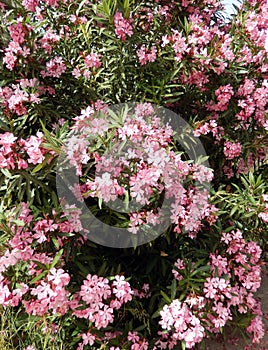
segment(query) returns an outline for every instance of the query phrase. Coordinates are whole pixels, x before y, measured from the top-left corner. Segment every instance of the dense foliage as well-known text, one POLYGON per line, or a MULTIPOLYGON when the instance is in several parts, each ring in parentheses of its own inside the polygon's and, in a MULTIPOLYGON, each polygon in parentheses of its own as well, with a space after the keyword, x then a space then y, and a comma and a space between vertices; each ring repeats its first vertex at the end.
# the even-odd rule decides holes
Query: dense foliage
POLYGON ((264 334, 261 306, 254 293, 260 288, 267 238, 268 208, 267 160, 268 144, 267 132, 268 64, 265 40, 268 21, 268 6, 265 0, 245 0, 231 20, 223 17, 221 3, 216 0, 181 1, 45 0, 1 0, 0 5, 0 288, 1 345, 5 349, 126 349, 136 350, 157 349, 192 349, 207 338, 220 333, 228 325, 242 329, 250 338, 252 343, 259 343, 264 334), (99 219, 112 227, 124 228, 138 236, 140 228, 162 224, 165 217, 161 207, 163 193, 171 199, 170 224, 157 238, 145 244, 126 248, 108 247, 90 239, 90 227, 84 227, 80 210, 68 202, 69 216, 58 198, 56 182, 57 164, 67 143, 66 159, 74 166, 79 180, 74 192, 99 219), (155 113, 154 106, 162 106, 174 112, 188 124, 190 132, 181 148, 176 139, 176 130, 161 124, 155 113), (133 198, 142 208, 129 214, 110 210, 107 203, 119 200, 127 207, 133 198), (186 151, 202 140, 210 167, 201 158, 191 159, 186 151), (109 106, 136 102, 130 114, 125 110, 120 114, 109 112, 109 106), (120 149, 129 155, 121 159, 113 155, 120 149), (125 139, 131 147, 125 148, 125 139))

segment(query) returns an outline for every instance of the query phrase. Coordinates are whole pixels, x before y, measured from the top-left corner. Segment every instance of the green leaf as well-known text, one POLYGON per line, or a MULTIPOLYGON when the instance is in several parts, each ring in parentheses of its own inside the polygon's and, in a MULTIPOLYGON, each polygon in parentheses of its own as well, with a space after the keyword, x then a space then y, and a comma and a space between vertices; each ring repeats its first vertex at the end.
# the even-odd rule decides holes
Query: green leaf
POLYGON ((255 201, 254 197, 248 194, 248 198, 251 204, 256 205, 256 201, 255 201))
POLYGON ((257 214, 256 213, 255 211, 253 211, 243 214, 244 219, 245 218, 249 218, 257 214))
POLYGON ((103 201, 101 197, 98 198, 98 203, 99 209, 102 209, 102 203, 103 201))
POLYGON ((11 173, 9 172, 10 171, 4 168, 1 168, 1 172, 5 175, 4 176, 10 179, 14 178, 13 177, 11 173))
POLYGON ((55 236, 51 236, 51 239, 53 243, 57 250, 59 247, 59 243, 56 237, 55 236))
POLYGON ((262 185, 263 184, 262 175, 263 174, 260 174, 257 179, 256 182, 256 186, 258 187, 262 185))
MULTIPOLYGON (((247 189, 249 185, 249 183, 245 177, 241 177, 241 180, 243 184, 247 189)), ((242 191, 241 190, 237 185, 233 184, 231 185, 235 186, 238 190, 242 191)))
POLYGON ((47 163, 50 158, 51 158, 51 154, 46 154, 45 158, 42 163, 38 164, 32 171, 31 173, 33 174, 40 171, 47 163))
POLYGON ((166 302, 170 304, 171 302, 171 300, 166 293, 161 290, 160 292, 166 302))
POLYGON ((177 289, 177 283, 175 279, 173 279, 171 286, 171 300, 174 300, 176 295, 177 289))
POLYGON ((155 267, 159 260, 157 256, 154 256, 150 258, 148 262, 148 264, 146 264, 146 274, 149 274, 153 269, 155 267))
POLYGON ((53 260, 52 265, 51 263, 51 268, 55 267, 56 263, 57 264, 61 257, 63 253, 63 249, 61 249, 56 255, 53 260))
POLYGON ((84 7, 85 3, 89 2, 87 1, 89 0, 84 0, 82 1, 81 1, 77 10, 76 11, 76 15, 79 16, 79 14, 82 8, 84 7))
POLYGON ((233 207, 230 213, 230 216, 232 216, 238 211, 238 207, 234 206, 236 207, 233 207))
POLYGON ((160 316, 160 310, 157 310, 156 313, 155 311, 151 317, 152 319, 156 318, 160 316))
POLYGON ((251 185, 255 185, 255 181, 254 176, 252 172, 249 172, 248 177, 249 175, 249 182, 251 185))
POLYGON ((17 219, 13 219, 12 222, 13 223, 17 225, 18 226, 22 227, 26 224, 25 223, 23 220, 17 219))
POLYGON ((88 275, 89 271, 81 262, 77 261, 75 263, 79 268, 80 270, 85 276, 88 275))
POLYGON ((36 264, 39 268, 43 270, 47 270, 47 265, 35 260, 33 260, 34 264, 36 264))
POLYGON ((33 284, 40 280, 47 275, 47 271, 44 271, 42 272, 31 280, 30 283, 31 284, 33 284))
POLYGON ((144 330, 146 327, 146 325, 142 325, 140 326, 134 330, 138 332, 144 330))
MULTIPOLYGON (((204 265, 206 266, 202 266, 196 269, 191 273, 191 277, 192 277, 199 273, 210 271, 211 267, 208 265, 204 265)), ((204 261, 203 263, 205 263, 204 261)))
POLYGON ((101 276, 104 274, 107 267, 107 262, 106 264, 105 260, 98 271, 98 275, 101 276))

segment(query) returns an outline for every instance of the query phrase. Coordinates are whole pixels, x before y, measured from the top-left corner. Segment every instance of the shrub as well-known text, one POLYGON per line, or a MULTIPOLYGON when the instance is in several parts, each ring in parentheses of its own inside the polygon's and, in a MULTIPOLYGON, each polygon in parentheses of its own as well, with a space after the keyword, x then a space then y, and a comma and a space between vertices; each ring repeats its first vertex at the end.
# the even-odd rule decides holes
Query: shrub
POLYGON ((7 348, 28 349, 154 349, 191 348, 230 325, 241 328, 250 335, 253 343, 259 343, 264 333, 261 307, 254 295, 261 283, 261 268, 264 264, 268 216, 267 195, 267 52, 264 47, 267 24, 267 5, 265 1, 246 0, 229 22, 223 17, 220 2, 216 0, 184 1, 123 1, 13 0, 1 2, 0 101, 0 186, 1 198, 0 293, 2 332, 7 348), (132 240, 130 245, 102 244, 97 235, 93 238, 94 227, 86 221, 81 202, 101 222, 110 227, 104 236, 105 242, 114 240, 112 228, 128 231, 132 240), (63 189, 75 201, 65 202, 60 198, 57 177, 65 164, 73 166, 75 181, 63 189), (155 105, 167 108, 186 122, 188 130, 175 130, 156 116, 155 105), (194 155, 193 149, 197 152, 202 140, 208 160, 194 155), (134 104, 136 109, 119 111, 110 107, 120 104, 129 106, 134 104), (139 234, 151 238, 139 245, 139 234), (134 201, 138 208, 128 211, 134 201), (171 220, 165 228, 166 219, 171 220))

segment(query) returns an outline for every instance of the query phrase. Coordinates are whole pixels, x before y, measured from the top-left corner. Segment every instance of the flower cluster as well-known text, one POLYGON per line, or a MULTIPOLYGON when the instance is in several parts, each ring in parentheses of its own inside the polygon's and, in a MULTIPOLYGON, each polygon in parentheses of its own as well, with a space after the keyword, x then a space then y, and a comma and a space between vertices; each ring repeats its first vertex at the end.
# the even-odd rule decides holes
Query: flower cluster
POLYGON ((69 293, 65 288, 69 284, 70 278, 69 274, 62 269, 51 268, 46 278, 43 279, 37 286, 30 289, 30 293, 31 299, 22 301, 26 311, 28 314, 39 315, 41 316, 50 311, 64 315, 68 309, 68 301, 67 297, 69 293))
POLYGON ((64 345, 68 350, 88 348, 130 349, 135 350, 192 348, 214 333, 220 333, 226 325, 241 325, 242 330, 250 334, 252 343, 259 343, 264 333, 261 308, 255 294, 261 283, 261 268, 267 239, 268 207, 267 203, 268 57, 265 45, 268 5, 266 0, 244 0, 229 22, 222 14, 221 0, 178 1, 150 0, 139 2, 128 1, 32 0, 0 1, 0 232, 0 297, 2 329, 1 337, 8 338, 12 348, 31 350, 42 348, 60 348, 64 345), (94 224, 85 225, 84 205, 102 223, 112 228, 106 232, 125 230, 134 244, 143 233, 153 234, 154 241, 128 249, 109 249, 82 237, 79 233, 94 234, 94 224), (64 153, 63 162, 73 167, 77 182, 63 193, 77 199, 77 205, 58 195, 57 161, 64 153), (162 123, 151 103, 168 108, 176 114, 176 131, 167 123, 162 123), (136 107, 117 115, 111 105, 138 100, 136 107), (203 143, 211 170, 195 152, 198 141, 203 143), (15 322, 4 323, 7 318, 16 314, 17 329, 9 329, 15 322), (184 132, 180 127, 186 123, 190 127, 184 132), (34 321, 34 330, 26 323, 34 321))
POLYGON ((119 38, 123 41, 125 41, 128 35, 129 38, 130 37, 133 35, 133 29, 132 25, 133 21, 131 15, 128 20, 124 18, 121 12, 117 11, 114 16, 114 18, 115 32, 118 37, 119 38))
POLYGON ((53 158, 53 153, 47 150, 42 147, 43 138, 43 134, 39 131, 36 136, 31 136, 26 140, 19 138, 15 137, 12 133, 7 132, 0 135, 0 168, 7 169, 27 169, 31 164, 36 165, 42 163, 45 158, 45 155, 48 154, 53 158))
POLYGON ((156 54, 157 52, 155 47, 153 47, 150 49, 146 49, 144 45, 142 45, 140 49, 137 50, 137 53, 139 61, 141 65, 144 65, 148 62, 154 62, 156 59, 156 54))
MULTIPOLYGON (((24 306, 26 313, 38 316, 43 316, 51 313, 63 316, 71 312, 72 317, 84 318, 92 322, 97 330, 105 328, 114 321, 114 311, 120 309, 122 305, 131 301, 134 293, 124 276, 115 275, 111 280, 95 275, 88 274, 81 287, 80 291, 73 294, 69 292, 71 278, 70 274, 64 270, 64 263, 58 252, 56 257, 46 252, 38 252, 45 243, 57 239, 57 246, 62 247, 69 241, 68 234, 76 229, 67 221, 63 219, 58 220, 49 218, 36 220, 29 209, 26 203, 22 203, 22 207, 19 213, 15 208, 9 213, 9 228, 13 233, 13 237, 7 244, 8 248, 0 255, 1 268, 0 273, 0 302, 2 306, 7 307, 24 306), (10 272, 11 268, 19 269, 23 266, 27 266, 27 272, 20 277, 16 284, 16 289, 12 285, 10 272)), ((79 346, 81 350, 83 344, 93 343, 96 336, 92 335, 89 341, 89 333, 81 334, 83 341, 79 346)), ((136 289, 136 293, 142 293, 136 289)))
POLYGON ((114 310, 118 310, 125 303, 132 300, 133 291, 132 291, 128 282, 126 282, 124 276, 115 276, 115 279, 110 286, 108 279, 94 275, 93 276, 89 274, 83 282, 80 292, 74 295, 73 300, 69 303, 73 313, 76 317, 88 319, 89 321, 93 323, 96 329, 106 328, 114 319, 114 310))
POLYGON ((232 86, 229 84, 225 86, 222 86, 214 92, 217 99, 217 103, 215 104, 209 104, 207 108, 208 108, 209 111, 224 111, 228 108, 229 102, 231 98, 234 93, 232 86))
POLYGON ((93 52, 89 54, 84 56, 84 55, 81 56, 83 59, 80 65, 76 65, 72 72, 73 76, 77 79, 82 76, 86 79, 89 79, 93 71, 100 68, 102 64, 101 59, 101 55, 93 52))
POLYGON ((226 158, 226 159, 230 160, 234 158, 239 156, 241 153, 241 145, 238 141, 238 143, 231 142, 227 140, 224 144, 224 154, 226 158))
POLYGON ((66 66, 64 62, 63 61, 62 57, 57 56, 57 57, 54 58, 46 62, 46 69, 45 71, 41 71, 40 73, 43 78, 46 77, 54 77, 58 78, 65 72, 66 68, 66 66))
MULTIPOLYGON (((176 299, 169 305, 165 305, 163 309, 160 313, 161 317, 160 324, 164 330, 168 330, 170 335, 169 340, 181 340, 185 342, 186 348, 191 348, 205 337, 206 332, 219 333, 222 328, 233 319, 232 313, 232 309, 236 308, 238 313, 243 314, 250 312, 255 316, 246 330, 253 335, 253 343, 259 343, 264 334, 264 326, 261 318, 262 314, 259 301, 254 298, 254 292, 260 287, 261 279, 261 268, 263 264, 261 260, 261 248, 254 242, 246 242, 240 230, 227 233, 222 233, 221 243, 226 246, 222 256, 219 252, 210 254, 210 277, 207 277, 203 286, 203 293, 199 295, 188 294, 183 302, 176 299)), ((178 283, 184 283, 186 267, 185 261, 178 259, 174 264, 173 274, 178 283)))
POLYGON ((253 313, 258 322, 253 321, 248 331, 254 334, 254 342, 258 343, 264 334, 263 325, 260 321, 262 314, 259 301, 255 299, 253 294, 260 287, 261 281, 261 267, 263 264, 261 257, 262 250, 254 241, 246 242, 241 232, 238 230, 227 233, 223 233, 221 240, 227 247, 226 252, 223 256, 219 254, 211 254, 211 269, 213 273, 212 277, 208 278, 204 286, 204 290, 205 296, 213 301, 213 308, 215 312, 215 316, 211 315, 211 319, 214 329, 219 329, 224 326, 228 319, 232 319, 231 312, 231 307, 236 307, 239 313, 242 314, 249 312, 253 313), (258 329, 253 327, 255 323, 261 325, 258 329))
POLYGON ((262 219, 263 221, 263 222, 267 223, 268 221, 268 195, 266 194, 265 193, 262 197, 264 204, 264 208, 263 210, 265 211, 261 211, 258 215, 258 217, 262 219))
MULTIPOLYGON (((17 306, 21 303, 23 304, 27 313, 37 315, 43 315, 51 310, 55 313, 58 312, 64 314, 68 308, 67 297, 68 293, 65 287, 69 284, 70 276, 61 268, 52 267, 45 274, 43 269, 46 265, 50 266, 53 261, 53 257, 48 254, 38 252, 34 247, 39 245, 45 241, 50 241, 51 237, 57 231, 61 230, 69 233, 72 229, 67 221, 56 224, 51 220, 47 219, 37 221, 32 229, 33 217, 26 203, 22 203, 21 209, 19 213, 14 209, 10 212, 9 222, 8 226, 13 233, 13 237, 8 243, 8 247, 0 257, 1 265, 1 304, 5 306, 17 306), (17 281, 18 287, 13 289, 11 283, 9 273, 11 267, 18 268, 28 265, 28 275, 17 281), (42 239, 39 238, 42 233, 42 239), (41 274, 40 278, 37 277, 41 274), (30 282, 35 280, 36 282, 30 282)), ((59 236, 59 245, 62 245, 62 240, 59 236)))
POLYGON ((30 32, 32 28, 31 26, 26 24, 22 24, 20 20, 18 23, 10 25, 8 28, 11 38, 12 39, 9 44, 5 49, 5 54, 3 60, 4 63, 9 70, 12 71, 20 58, 25 58, 29 56, 30 54, 30 50, 27 46, 22 44, 26 44, 26 39, 30 32))
POLYGON ((20 79, 18 84, 14 84, 10 87, 6 86, 0 89, 0 102, 5 109, 6 109, 6 113, 14 113, 18 115, 25 115, 27 112, 27 106, 31 105, 33 106, 40 103, 41 99, 40 100, 40 95, 44 94, 47 90, 49 93, 53 93, 53 89, 47 89, 35 78, 31 79, 20 79))
POLYGON ((96 171, 94 180, 87 178, 81 185, 81 189, 86 198, 93 197, 99 198, 107 203, 122 198, 129 198, 142 209, 138 211, 130 211, 130 218, 129 231, 135 234, 145 225, 157 225, 167 218, 167 208, 155 206, 151 204, 158 201, 160 195, 165 188, 165 195, 168 200, 170 223, 175 225, 175 231, 179 233, 184 229, 193 239, 202 226, 202 221, 206 220, 212 224, 215 220, 215 208, 209 202, 209 192, 200 185, 211 181, 213 177, 211 170, 200 164, 190 164, 181 158, 181 154, 172 150, 170 145, 174 136, 172 128, 168 125, 162 126, 160 119, 155 113, 153 106, 148 104, 137 104, 134 113, 134 117, 130 114, 125 118, 124 125, 116 130, 116 137, 112 140, 113 150, 102 154, 98 152, 92 152, 96 139, 93 135, 104 135, 107 131, 115 133, 105 113, 102 118, 95 119, 92 112, 84 118, 82 114, 78 119, 73 129, 79 132, 78 136, 74 135, 69 139, 66 153, 70 163, 76 167, 77 174, 83 177, 82 165, 94 160, 96 171), (184 188, 183 182, 192 179, 193 183, 189 188, 184 188), (146 210, 145 206, 150 206, 146 210))
POLYGON ((197 311, 194 313, 188 306, 186 302, 181 303, 180 301, 176 299, 169 306, 165 305, 163 309, 160 313, 161 317, 160 325, 165 329, 169 331, 172 330, 172 338, 177 342, 178 340, 184 342, 186 347, 190 349, 196 344, 202 341, 205 334, 205 330, 196 314, 198 315, 199 309, 202 309, 202 305, 198 305, 197 311))

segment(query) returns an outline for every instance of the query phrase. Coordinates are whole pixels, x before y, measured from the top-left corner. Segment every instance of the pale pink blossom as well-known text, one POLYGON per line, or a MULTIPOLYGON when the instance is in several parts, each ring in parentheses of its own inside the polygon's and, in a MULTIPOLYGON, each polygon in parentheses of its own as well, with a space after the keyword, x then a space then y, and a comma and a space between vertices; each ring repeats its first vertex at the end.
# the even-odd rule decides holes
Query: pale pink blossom
POLYGON ((22 4, 25 8, 25 9, 29 11, 34 12, 36 11, 36 8, 39 4, 39 0, 23 0, 22 3, 22 4))
POLYGON ((115 12, 114 18, 115 32, 117 36, 118 37, 123 41, 125 41, 128 35, 128 37, 131 37, 133 34, 133 28, 132 26, 133 20, 131 16, 127 19, 124 18, 121 12, 117 11, 115 12))
POLYGON ((101 55, 99 54, 97 54, 93 52, 94 53, 92 53, 88 55, 84 58, 84 62, 86 66, 86 67, 91 68, 100 68, 101 66, 101 59, 100 61, 101 55))
POLYGON ((237 157, 241 154, 242 147, 240 143, 238 142, 232 142, 228 140, 227 139, 224 143, 224 154, 226 158, 226 159, 230 160, 237 157))
POLYGON ((142 45, 140 49, 137 50, 137 54, 139 61, 141 65, 144 65, 149 62, 154 62, 156 59, 156 55, 157 51, 155 47, 154 46, 150 49, 146 48, 145 45, 142 45))
POLYGON ((44 77, 54 77, 59 78, 66 70, 66 66, 64 62, 62 57, 57 56, 50 60, 51 61, 46 62, 46 69, 45 71, 41 71, 41 75, 44 77))
POLYGON ((260 316, 256 316, 250 323, 250 324, 247 328, 247 330, 248 332, 253 334, 253 343, 260 343, 260 341, 264 336, 265 332, 264 331, 264 325, 262 320, 260 316))

